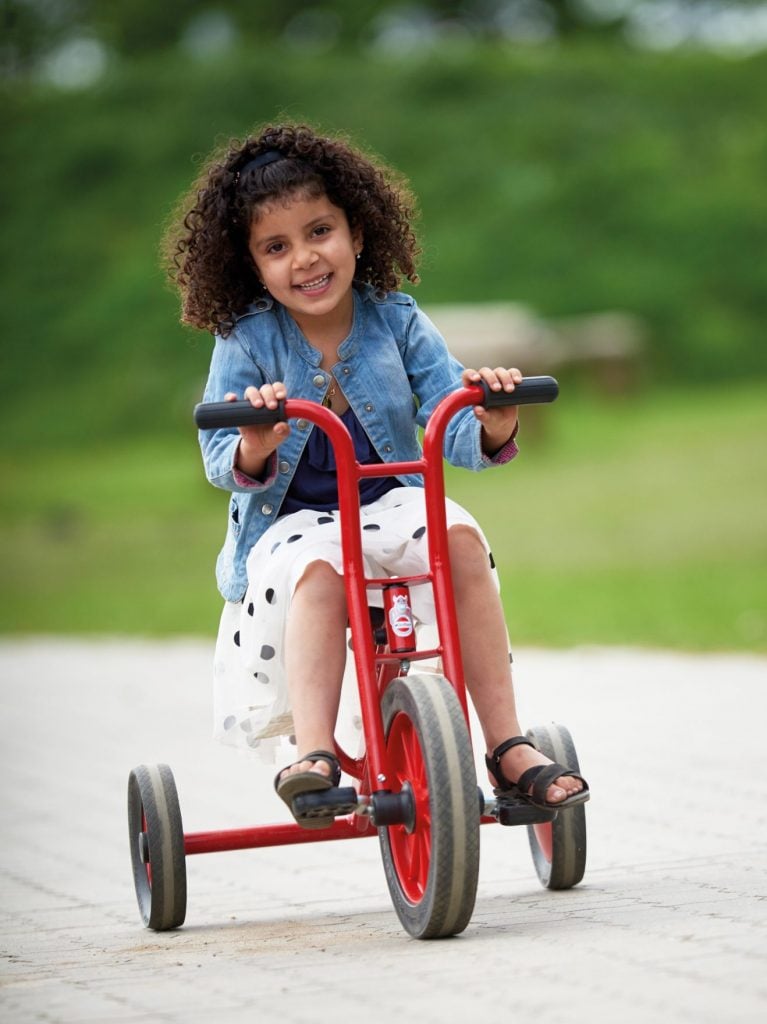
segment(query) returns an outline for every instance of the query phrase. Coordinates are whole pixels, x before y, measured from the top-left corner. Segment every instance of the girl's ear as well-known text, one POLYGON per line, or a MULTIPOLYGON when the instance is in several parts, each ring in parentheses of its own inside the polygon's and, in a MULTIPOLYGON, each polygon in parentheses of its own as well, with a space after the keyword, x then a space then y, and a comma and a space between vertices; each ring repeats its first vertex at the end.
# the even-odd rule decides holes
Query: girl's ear
POLYGON ((352 239, 355 255, 359 256, 361 254, 364 244, 364 237, 361 228, 356 228, 352 233, 352 239))

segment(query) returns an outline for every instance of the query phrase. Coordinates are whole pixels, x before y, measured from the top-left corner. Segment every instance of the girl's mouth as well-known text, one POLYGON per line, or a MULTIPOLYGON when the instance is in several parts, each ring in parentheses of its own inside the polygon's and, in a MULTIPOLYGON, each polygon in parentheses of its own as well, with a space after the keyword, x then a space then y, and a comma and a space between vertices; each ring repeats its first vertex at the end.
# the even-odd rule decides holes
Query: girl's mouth
POLYGON ((312 292, 321 290, 325 288, 329 282, 331 275, 332 274, 328 273, 311 281, 295 286, 298 290, 304 292, 312 292))

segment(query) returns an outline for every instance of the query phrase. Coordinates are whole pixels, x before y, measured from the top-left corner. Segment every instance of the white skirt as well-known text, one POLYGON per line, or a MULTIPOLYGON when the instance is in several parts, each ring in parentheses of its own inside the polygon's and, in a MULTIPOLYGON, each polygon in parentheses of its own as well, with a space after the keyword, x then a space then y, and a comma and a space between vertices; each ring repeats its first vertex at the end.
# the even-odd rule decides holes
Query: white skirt
MULTIPOLYGON (((319 560, 327 562, 341 575, 343 571, 339 513, 303 510, 279 518, 252 548, 247 561, 248 587, 243 602, 227 602, 223 609, 216 646, 214 674, 214 738, 226 744, 258 754, 261 759, 272 764, 279 755, 295 756, 295 741, 284 666, 285 627, 293 593, 307 565, 319 560)), ((416 487, 399 487, 360 509, 364 564, 366 577, 409 576, 428 572, 424 489, 416 487)), ((336 737, 346 751, 356 755, 361 749, 361 722, 352 656, 347 659, 336 737)), ((411 588, 411 603, 416 623, 426 626, 435 624, 432 588, 427 584, 411 588)), ((486 539, 472 515, 447 498, 447 525, 467 524, 483 538, 497 586, 498 579, 486 539)), ((382 592, 375 587, 368 592, 370 606, 382 605, 382 592)))

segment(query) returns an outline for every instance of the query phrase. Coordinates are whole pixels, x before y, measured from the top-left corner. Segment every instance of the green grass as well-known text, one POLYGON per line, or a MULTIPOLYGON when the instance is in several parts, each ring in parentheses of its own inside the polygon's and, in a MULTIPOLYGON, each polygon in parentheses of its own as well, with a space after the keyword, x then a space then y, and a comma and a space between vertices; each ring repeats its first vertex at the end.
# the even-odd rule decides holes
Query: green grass
MULTIPOLYGON (((760 387, 743 385, 726 391, 652 392, 609 402, 567 392, 551 407, 523 411, 522 454, 512 466, 478 475, 449 470, 447 491, 476 515, 489 535, 500 573, 513 643, 558 646, 587 643, 632 644, 698 650, 767 651, 767 525, 767 476, 763 470, 767 412, 760 387)), ((145 634, 214 633, 220 604, 213 580, 213 566, 226 521, 226 496, 205 483, 192 431, 170 442, 144 439, 53 456, 35 453, 0 462, 5 487, 0 502, 0 555, 6 582, 0 607, 0 627, 4 632, 145 634)))
POLYGON ((734 389, 724 400, 700 393, 654 395, 611 405, 593 405, 583 400, 539 412, 536 422, 546 431, 536 444, 529 444, 509 473, 485 475, 481 497, 462 476, 454 482, 451 492, 485 523, 504 582, 504 594, 512 635, 525 643, 572 644, 583 642, 647 644, 694 649, 767 649, 767 528, 764 517, 767 479, 760 468, 767 429, 767 414, 760 389, 734 389))

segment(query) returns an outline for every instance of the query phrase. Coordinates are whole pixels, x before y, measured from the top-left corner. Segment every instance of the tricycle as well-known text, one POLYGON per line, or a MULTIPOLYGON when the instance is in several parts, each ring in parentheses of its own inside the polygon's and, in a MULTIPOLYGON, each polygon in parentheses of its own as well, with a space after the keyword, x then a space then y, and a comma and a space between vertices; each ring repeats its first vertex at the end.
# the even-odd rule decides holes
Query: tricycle
MULTIPOLYGON (((525 377, 512 392, 496 394, 483 383, 459 389, 442 400, 427 423, 419 461, 362 465, 356 462, 352 440, 340 417, 316 402, 287 399, 276 410, 256 409, 247 401, 200 404, 195 408, 195 421, 203 430, 303 417, 328 435, 336 456, 345 586, 365 749, 354 757, 336 741, 336 753, 350 784, 295 797, 302 817, 333 817, 327 828, 306 829, 291 821, 225 830, 184 833, 174 774, 166 764, 140 765, 130 772, 128 787, 129 838, 136 895, 144 926, 159 931, 176 928, 184 923, 187 899, 186 857, 204 853, 378 836, 387 884, 394 908, 407 934, 422 939, 454 935, 465 929, 473 914, 478 880, 481 824, 526 825, 536 873, 544 888, 569 889, 583 878, 586 860, 586 826, 584 805, 560 809, 534 807, 510 793, 484 791, 477 783, 448 552, 443 461, 444 434, 451 417, 467 406, 553 402, 560 390, 554 377, 525 377), (358 484, 366 476, 421 474, 426 496, 429 572, 416 577, 366 578, 363 567, 358 484), (436 642, 421 648, 409 614, 408 590, 420 586, 432 586, 436 613, 436 642), (369 591, 382 590, 384 610, 369 607, 369 591)), ((572 738, 564 726, 552 723, 527 730, 527 736, 544 755, 577 771, 578 761, 572 738)))

